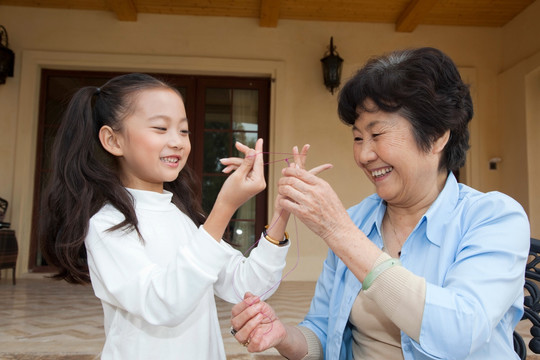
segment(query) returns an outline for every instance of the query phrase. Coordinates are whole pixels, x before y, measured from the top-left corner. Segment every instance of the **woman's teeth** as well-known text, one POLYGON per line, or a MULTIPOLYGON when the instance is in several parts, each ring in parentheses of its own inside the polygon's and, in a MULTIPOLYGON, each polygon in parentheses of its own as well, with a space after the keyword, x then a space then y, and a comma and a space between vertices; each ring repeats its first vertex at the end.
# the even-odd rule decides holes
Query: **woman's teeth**
POLYGON ((371 173, 373 177, 380 177, 392 171, 393 169, 393 167, 388 167, 388 168, 372 171, 371 173))

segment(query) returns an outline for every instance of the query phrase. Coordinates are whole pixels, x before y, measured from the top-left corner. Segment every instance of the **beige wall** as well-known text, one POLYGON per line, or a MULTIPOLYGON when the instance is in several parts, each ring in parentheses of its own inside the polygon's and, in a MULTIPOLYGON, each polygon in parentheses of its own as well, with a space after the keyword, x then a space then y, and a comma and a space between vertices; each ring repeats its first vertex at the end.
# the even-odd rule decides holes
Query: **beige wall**
MULTIPOLYGON (((34 167, 39 75, 40 67, 113 70, 124 69, 143 71, 159 70, 181 73, 252 75, 271 75, 275 80, 272 91, 271 138, 267 150, 286 153, 294 144, 312 144, 308 167, 330 161, 335 167, 321 176, 332 184, 347 208, 373 192, 373 188, 356 167, 352 158, 350 130, 339 122, 336 113, 336 98, 323 87, 320 61, 332 35, 338 51, 345 60, 343 71, 345 80, 371 56, 397 48, 417 46, 436 46, 449 54, 473 84, 476 113, 473 125, 471 156, 467 173, 469 184, 483 191, 496 190, 512 193, 528 209, 530 190, 520 191, 530 175, 508 177, 503 174, 512 159, 519 161, 535 150, 528 147, 523 137, 531 122, 522 108, 516 127, 502 127, 499 117, 505 110, 498 107, 500 73, 540 51, 540 45, 529 33, 540 13, 538 1, 519 17, 527 26, 511 23, 505 29, 421 26, 412 33, 396 33, 390 24, 371 24, 293 21, 280 20, 277 28, 260 28, 256 19, 197 17, 140 14, 137 22, 118 22, 112 13, 38 9, 0 6, 0 22, 9 32, 10 46, 16 53, 15 77, 7 79, 7 84, 0 87, 0 153, 5 155, 0 157, 0 196, 11 201, 7 219, 17 231, 20 249, 18 274, 27 272, 34 167), (488 160, 495 155, 504 159, 499 171, 488 171, 488 160), (512 133, 512 143, 502 146, 508 132, 512 133)), ((292 219, 288 228, 295 245, 299 244, 298 266, 288 275, 287 280, 316 280, 327 251, 326 245, 299 223, 297 232, 292 219)), ((269 186, 272 196, 279 173, 279 165, 270 173, 269 186)), ((288 271, 297 263, 297 252, 293 245, 288 260, 288 271)), ((516 106, 520 108, 520 99, 515 99, 516 106)))
POLYGON ((536 1, 505 27, 502 38, 503 52, 503 59, 501 71, 498 77, 499 99, 499 113, 497 118, 500 136, 498 141, 505 158, 501 164, 501 189, 521 202, 528 212, 531 225, 531 237, 540 238, 540 88, 540 24, 540 1, 536 1))

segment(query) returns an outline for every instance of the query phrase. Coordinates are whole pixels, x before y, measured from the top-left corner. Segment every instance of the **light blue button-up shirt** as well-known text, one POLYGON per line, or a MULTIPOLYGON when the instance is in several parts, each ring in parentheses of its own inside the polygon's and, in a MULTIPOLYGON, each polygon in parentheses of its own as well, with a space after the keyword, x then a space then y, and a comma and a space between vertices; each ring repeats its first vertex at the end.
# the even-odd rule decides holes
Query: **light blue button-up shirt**
MULTIPOLYGON (((513 199, 499 192, 482 193, 457 182, 454 175, 450 173, 444 188, 403 245, 400 259, 404 267, 426 280, 426 295, 419 344, 402 331, 401 336, 402 351, 405 359, 502 359, 519 359, 513 349, 513 330, 523 314, 523 296, 524 274, 530 243, 530 229, 527 217, 521 206, 513 199)), ((352 359, 352 339, 351 326, 348 321, 352 306, 362 287, 361 283, 338 257, 330 249, 319 278, 309 312, 301 324, 315 332, 322 343, 326 360, 352 359)), ((357 226, 378 246, 382 249, 381 224, 386 208, 385 202, 375 194, 348 210, 350 216, 357 226)))

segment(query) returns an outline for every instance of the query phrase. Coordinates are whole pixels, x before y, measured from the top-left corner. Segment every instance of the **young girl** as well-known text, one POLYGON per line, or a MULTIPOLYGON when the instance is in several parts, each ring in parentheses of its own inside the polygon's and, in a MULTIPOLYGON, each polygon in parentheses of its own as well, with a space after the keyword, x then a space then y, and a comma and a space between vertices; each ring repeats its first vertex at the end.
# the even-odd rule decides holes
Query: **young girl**
MULTIPOLYGON (((223 160, 226 174, 234 171, 225 182, 218 196, 213 209, 206 219, 196 198, 193 173, 185 164, 191 149, 187 119, 182 98, 175 89, 148 75, 130 74, 113 78, 101 88, 87 87, 80 89, 71 100, 58 133, 52 157, 55 161, 45 202, 42 242, 43 253, 49 263, 61 269, 56 277, 74 283, 92 283, 95 294, 102 301, 106 339, 101 359, 226 359, 220 332, 214 294, 230 302, 240 301, 237 295, 248 291, 269 297, 275 290, 285 264, 288 242, 282 240, 288 216, 276 205, 271 227, 247 259, 221 239, 231 216, 247 200, 265 188, 262 154, 262 140, 258 139, 254 150, 238 143, 236 148, 245 155, 245 159, 233 158, 223 160)), ((300 154, 294 149, 296 164, 303 166, 307 149, 306 145, 300 154)))

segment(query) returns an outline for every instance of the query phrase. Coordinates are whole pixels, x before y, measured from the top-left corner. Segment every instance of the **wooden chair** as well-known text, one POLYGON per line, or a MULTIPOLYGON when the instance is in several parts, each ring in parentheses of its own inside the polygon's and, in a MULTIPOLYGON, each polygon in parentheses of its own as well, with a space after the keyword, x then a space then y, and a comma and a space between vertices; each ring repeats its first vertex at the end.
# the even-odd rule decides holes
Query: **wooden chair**
POLYGON ((3 221, 5 214, 7 210, 8 204, 7 200, 0 198, 0 229, 5 228, 9 228, 10 224, 6 222, 3 221))
POLYGON ((10 224, 3 221, 8 206, 8 202, 4 199, 0 198, 0 269, 12 269, 13 286, 16 284, 16 278, 15 274, 16 270, 16 264, 18 253, 18 246, 14 230, 9 229, 10 224))
POLYGON ((16 270, 16 265, 18 253, 18 246, 14 230, 6 229, 0 229, 0 269, 7 269, 12 268, 12 273, 13 285, 17 284, 16 283, 16 278, 15 274, 16 270))
MULTIPOLYGON (((530 333, 533 337, 530 341, 528 346, 531 351, 536 354, 540 354, 540 291, 538 284, 540 281, 540 240, 531 238, 531 242, 529 256, 529 260, 526 266, 525 279, 525 283, 524 287, 527 291, 528 295, 524 295, 524 314, 521 320, 529 320, 532 325, 530 329, 530 333)), ((514 348, 521 360, 526 360, 527 352, 527 348, 520 334, 514 331, 514 348)))

